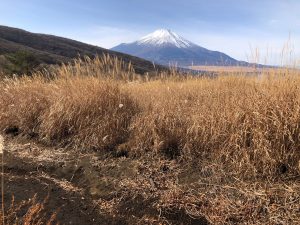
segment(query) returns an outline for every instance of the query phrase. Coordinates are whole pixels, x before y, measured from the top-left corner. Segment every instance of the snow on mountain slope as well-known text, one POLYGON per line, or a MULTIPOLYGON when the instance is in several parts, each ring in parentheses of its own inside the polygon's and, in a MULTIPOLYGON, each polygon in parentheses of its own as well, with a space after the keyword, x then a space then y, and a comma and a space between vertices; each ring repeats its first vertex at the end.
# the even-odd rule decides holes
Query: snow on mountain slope
POLYGON ((112 50, 132 55, 146 59, 159 64, 166 65, 176 65, 182 67, 187 67, 193 65, 215 65, 223 66, 232 65, 230 66, 239 65, 244 65, 248 63, 238 61, 231 57, 221 52, 217 51, 212 51, 208 49, 202 47, 187 40, 173 32, 169 30, 165 29, 159 29, 150 34, 149 34, 134 42, 128 44, 124 43, 114 47, 110 50, 112 50))
POLYGON ((153 45, 155 46, 170 45, 174 45, 179 48, 187 48, 193 46, 194 44, 186 40, 170 30, 164 29, 159 29, 154 32, 143 37, 139 40, 137 42, 138 45, 147 44, 153 45))

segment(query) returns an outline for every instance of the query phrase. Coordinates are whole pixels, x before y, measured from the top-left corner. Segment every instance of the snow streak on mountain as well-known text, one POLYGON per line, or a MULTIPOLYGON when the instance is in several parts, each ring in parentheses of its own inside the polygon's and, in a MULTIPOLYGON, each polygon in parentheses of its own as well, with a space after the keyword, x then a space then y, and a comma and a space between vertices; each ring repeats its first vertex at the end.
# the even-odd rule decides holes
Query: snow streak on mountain
POLYGON ((182 67, 187 67, 193 65, 218 65, 222 66, 231 65, 247 65, 247 63, 245 62, 238 61, 227 55, 221 52, 216 51, 212 51, 202 47, 189 41, 168 29, 160 29, 151 33, 132 43, 127 44, 123 43, 111 49, 112 50, 132 55, 146 59, 162 65, 176 65, 182 67))
POLYGON ((138 44, 140 45, 147 44, 157 46, 169 45, 173 45, 179 48, 187 48, 192 46, 195 45, 186 40, 175 33, 169 30, 164 29, 160 29, 144 37, 137 41, 138 44))

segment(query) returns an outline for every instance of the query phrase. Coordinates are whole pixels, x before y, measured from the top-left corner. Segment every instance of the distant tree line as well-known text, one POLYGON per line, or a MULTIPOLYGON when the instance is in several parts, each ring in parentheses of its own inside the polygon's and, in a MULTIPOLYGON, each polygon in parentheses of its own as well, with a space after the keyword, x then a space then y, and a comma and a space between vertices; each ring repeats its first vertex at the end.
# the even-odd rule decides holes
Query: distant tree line
POLYGON ((32 75, 32 74, 39 65, 40 63, 36 56, 30 52, 26 51, 16 51, 18 52, 7 54, 6 53, 5 58, 6 59, 2 60, 2 71, 3 71, 5 75, 14 75, 18 76, 27 75, 32 75))

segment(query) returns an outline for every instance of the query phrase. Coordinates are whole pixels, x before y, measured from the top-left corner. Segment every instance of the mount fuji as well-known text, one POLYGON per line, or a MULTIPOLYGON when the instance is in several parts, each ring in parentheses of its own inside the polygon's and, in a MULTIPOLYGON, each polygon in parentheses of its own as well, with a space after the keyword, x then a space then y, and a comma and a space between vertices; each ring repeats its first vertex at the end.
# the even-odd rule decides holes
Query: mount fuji
POLYGON ((119 45, 112 48, 111 50, 128 54, 149 60, 155 63, 166 65, 178 66, 183 67, 203 65, 210 65, 229 66, 242 65, 246 66, 248 63, 237 60, 221 52, 209 50, 191 42, 180 36, 170 30, 166 29, 160 29, 151 33, 132 43, 123 43, 119 45))

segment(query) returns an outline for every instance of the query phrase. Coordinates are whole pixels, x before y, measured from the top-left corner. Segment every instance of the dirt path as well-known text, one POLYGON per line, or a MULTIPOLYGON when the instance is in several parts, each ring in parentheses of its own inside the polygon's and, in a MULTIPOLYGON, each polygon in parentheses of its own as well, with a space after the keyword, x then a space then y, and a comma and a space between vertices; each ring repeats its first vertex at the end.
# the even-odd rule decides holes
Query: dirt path
MULTIPOLYGON (((26 144, 10 144, 5 150, 5 162, 4 166, 5 174, 5 194, 4 198, 6 207, 8 209, 12 200, 13 195, 15 204, 33 198, 36 194, 37 202, 43 202, 46 198, 44 213, 45 211, 44 220, 50 219, 52 213, 56 213, 56 220, 61 224, 119 224, 118 220, 110 216, 100 212, 97 202, 82 188, 75 185, 67 180, 68 176, 74 176, 70 174, 71 168, 66 168, 62 167, 62 161, 69 156, 60 151, 61 156, 54 161, 44 155, 42 160, 42 156, 45 152, 38 154, 31 151, 38 151, 38 147, 26 144)), ((25 208, 18 212, 18 217, 22 217, 28 208, 25 208)), ((51 157, 55 158, 55 154, 51 157)))
MULTIPOLYGON (((4 155, 5 185, 5 206, 7 211, 14 195, 15 205, 36 197, 36 202, 44 202, 44 208, 41 213, 43 224, 50 220, 51 216, 56 212, 56 217, 52 224, 58 224, 99 225, 132 225, 137 224, 174 225, 241 224, 299 224, 300 212, 300 179, 296 177, 272 182, 255 180, 255 182, 229 179, 225 180, 220 171, 214 171, 210 165, 185 165, 173 160, 166 160, 149 156, 143 158, 117 157, 107 154, 90 152, 84 154, 73 151, 67 151, 63 149, 55 149, 16 139, 7 139, 5 144, 4 155)), ((28 211, 29 205, 18 210, 16 216, 22 220, 28 211)))
MULTIPOLYGON (((46 199, 43 220, 49 220, 52 214, 56 213, 56 221, 60 224, 125 224, 209 224, 203 217, 195 218, 191 217, 182 209, 169 210, 165 212, 158 209, 159 197, 159 190, 167 190, 166 186, 171 185, 175 181, 170 169, 175 165, 160 164, 155 161, 158 170, 151 170, 144 162, 123 157, 119 158, 108 157, 94 153, 86 154, 81 154, 60 149, 48 148, 35 144, 12 139, 6 142, 4 159, 5 177, 5 203, 7 210, 14 195, 15 203, 34 198, 35 194, 38 202, 42 202, 46 199), (163 178, 157 182, 157 177, 163 178)), ((18 217, 22 219, 28 207, 18 211, 18 217)))

